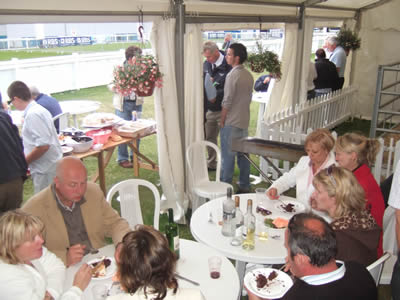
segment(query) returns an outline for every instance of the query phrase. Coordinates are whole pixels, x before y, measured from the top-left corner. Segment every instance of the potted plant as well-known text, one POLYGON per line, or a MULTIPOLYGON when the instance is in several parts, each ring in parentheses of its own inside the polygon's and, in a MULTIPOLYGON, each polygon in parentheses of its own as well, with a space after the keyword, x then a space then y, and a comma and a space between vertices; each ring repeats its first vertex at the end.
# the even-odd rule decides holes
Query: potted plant
POLYGON ((265 71, 269 72, 272 77, 279 78, 281 77, 281 63, 278 58, 278 55, 273 52, 263 49, 261 42, 257 41, 256 44, 257 49, 255 53, 250 53, 248 56, 247 63, 253 72, 260 73, 265 71))
POLYGON ((360 48, 361 40, 356 33, 350 30, 343 27, 342 27, 339 32, 337 37, 338 41, 338 43, 346 52, 346 54, 348 54, 350 50, 356 50, 360 48))
POLYGON ((123 96, 129 96, 133 92, 138 96, 151 96, 155 87, 162 87, 162 74, 159 69, 159 67, 153 55, 147 55, 143 56, 139 56, 133 57, 131 62, 127 62, 123 65, 116 66, 113 73, 113 91, 123 96))

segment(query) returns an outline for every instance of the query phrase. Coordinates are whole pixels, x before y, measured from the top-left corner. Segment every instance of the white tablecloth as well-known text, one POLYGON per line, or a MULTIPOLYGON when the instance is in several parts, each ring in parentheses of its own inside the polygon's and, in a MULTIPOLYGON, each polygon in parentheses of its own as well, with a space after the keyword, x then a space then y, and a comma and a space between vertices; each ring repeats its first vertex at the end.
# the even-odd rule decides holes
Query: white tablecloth
MULTIPOLYGON (((177 271, 180 275, 200 283, 199 288, 207 300, 236 299, 239 294, 240 284, 238 275, 233 265, 227 258, 223 257, 216 251, 202 244, 192 241, 180 239, 180 259, 178 260, 177 271), (219 279, 213 279, 209 276, 208 263, 208 257, 215 255, 222 257, 221 276, 219 279)), ((94 255, 88 255, 84 257, 84 262, 87 262, 94 258, 105 256, 109 256, 113 257, 115 249, 113 245, 109 245, 101 248, 99 253, 94 255)), ((93 280, 84 292, 83 299, 88 300, 92 300, 92 294, 91 289, 94 284, 111 284, 111 279, 93 280)), ((67 268, 67 276, 64 287, 69 288, 72 284, 74 275, 79 268, 80 264, 67 268)), ((198 287, 186 281, 178 279, 179 287, 194 288, 198 287)))

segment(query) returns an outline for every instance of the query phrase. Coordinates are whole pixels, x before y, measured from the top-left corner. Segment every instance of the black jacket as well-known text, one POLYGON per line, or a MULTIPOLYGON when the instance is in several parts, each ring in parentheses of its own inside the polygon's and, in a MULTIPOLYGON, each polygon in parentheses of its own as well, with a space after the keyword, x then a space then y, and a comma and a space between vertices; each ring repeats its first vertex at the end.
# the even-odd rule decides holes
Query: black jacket
POLYGON ((331 89, 334 90, 338 89, 339 79, 338 73, 336 67, 336 65, 327 59, 317 59, 315 62, 316 71, 318 76, 317 77, 314 81, 315 89, 333 88, 331 89))
MULTIPOLYGON (((212 64, 206 61, 204 62, 203 67, 203 87, 204 83, 205 74, 208 73, 214 80, 214 84, 216 88, 217 94, 216 98, 216 102, 214 103, 209 102, 206 95, 206 93, 204 90, 204 113, 208 110, 215 111, 221 111, 222 108, 221 105, 224 95, 224 87, 226 76, 232 68, 231 66, 227 64, 225 57, 224 57, 223 61, 220 66, 216 67, 213 71, 212 64)), ((220 50, 221 55, 225 54, 220 50)))
POLYGON ((18 128, 12 123, 10 116, 6 113, 0 111, 0 140, 1 138, 0 147, 0 184, 6 183, 19 177, 26 179, 27 165, 24 154, 22 141, 20 137, 18 132, 18 128))

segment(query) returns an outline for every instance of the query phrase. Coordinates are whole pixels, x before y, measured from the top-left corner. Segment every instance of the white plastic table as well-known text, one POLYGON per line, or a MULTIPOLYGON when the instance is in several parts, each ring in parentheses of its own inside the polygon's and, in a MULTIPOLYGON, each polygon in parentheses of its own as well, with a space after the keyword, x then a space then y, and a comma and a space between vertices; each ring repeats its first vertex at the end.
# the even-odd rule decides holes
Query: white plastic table
POLYGON ((74 121, 74 125, 76 129, 77 128, 79 127, 78 125, 76 116, 80 114, 90 113, 96 111, 100 108, 101 103, 97 101, 87 100, 70 100, 66 101, 63 101, 59 102, 60 105, 63 112, 69 112, 71 116, 72 115, 74 121))
MULTIPOLYGON (((188 288, 199 288, 202 292, 206 300, 237 299, 239 294, 240 286, 239 278, 233 265, 228 259, 213 249, 197 242, 183 239, 180 239, 180 258, 177 265, 177 272, 181 275, 201 284, 198 287, 184 280, 178 279, 179 287, 188 288), (208 257, 216 255, 222 257, 221 276, 217 279, 212 279, 209 274, 208 265, 208 257)), ((100 252, 94 255, 88 255, 84 257, 84 262, 88 262, 92 259, 103 256, 109 256, 113 257, 115 249, 113 245, 108 245, 100 249, 100 252)), ((91 289, 93 285, 100 284, 111 284, 111 278, 108 279, 92 280, 84 292, 82 299, 88 300, 92 300, 92 293, 91 289)), ((68 268, 66 279, 64 286, 65 290, 72 285, 74 275, 79 268, 81 264, 77 264, 68 268)))
MULTIPOLYGON (((232 246, 230 242, 232 238, 221 235, 221 226, 217 223, 222 220, 222 203, 225 198, 223 197, 207 202, 201 206, 193 213, 190 224, 191 233, 196 240, 215 249, 225 256, 236 260, 236 267, 242 287, 245 271, 246 263, 265 264, 284 264, 287 253, 284 243, 284 235, 279 238, 274 238, 268 237, 267 241, 259 240, 256 235, 255 249, 249 251, 245 250, 240 246, 232 246), (213 223, 208 222, 211 211, 213 218, 213 223)), ((255 213, 257 205, 256 194, 240 194, 240 206, 243 213, 245 214, 247 207, 247 199, 253 199, 253 212, 259 221, 263 220, 265 217, 255 213)), ((269 200, 265 196, 264 207, 273 213, 268 217, 283 216, 290 219, 293 214, 289 213, 285 214, 274 208, 279 202, 275 200, 269 200)), ((281 195, 280 200, 295 200, 294 198, 281 195)))

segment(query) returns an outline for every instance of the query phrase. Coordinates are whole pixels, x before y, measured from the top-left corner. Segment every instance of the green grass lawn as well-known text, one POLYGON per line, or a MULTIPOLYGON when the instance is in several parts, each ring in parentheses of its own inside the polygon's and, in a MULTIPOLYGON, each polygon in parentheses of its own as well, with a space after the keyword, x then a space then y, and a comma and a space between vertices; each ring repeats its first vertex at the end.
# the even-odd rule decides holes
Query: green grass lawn
POLYGON ((142 43, 112 43, 108 44, 98 44, 82 46, 71 46, 65 47, 47 48, 38 48, 15 50, 0 50, 0 61, 7 61, 13 58, 24 59, 36 58, 54 56, 66 55, 70 55, 73 53, 91 53, 109 51, 117 51, 121 49, 125 49, 129 46, 134 45, 138 46, 142 48, 149 48, 151 44, 147 43, 143 46, 142 43))

